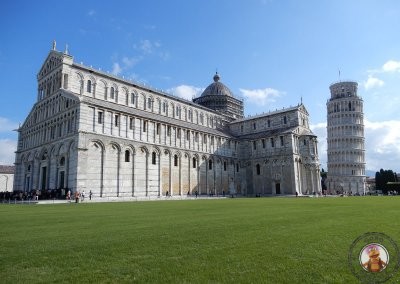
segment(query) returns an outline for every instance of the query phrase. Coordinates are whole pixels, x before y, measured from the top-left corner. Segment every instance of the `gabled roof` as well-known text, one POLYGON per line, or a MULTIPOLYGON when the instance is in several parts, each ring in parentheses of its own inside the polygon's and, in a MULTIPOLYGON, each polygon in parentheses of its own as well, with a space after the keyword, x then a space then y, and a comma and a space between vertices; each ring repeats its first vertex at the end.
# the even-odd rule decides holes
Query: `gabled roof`
MULTIPOLYGON (((43 103, 48 99, 53 98, 55 94, 51 96, 40 101, 35 103, 32 107, 29 113, 25 119, 25 120, 20 126, 18 130, 20 130, 24 128, 26 124, 30 119, 36 109, 38 105, 43 103)), ((79 97, 75 94, 71 92, 67 91, 63 89, 60 89, 61 93, 62 96, 78 101, 79 101, 79 97)))
POLYGON ((65 53, 55 50, 51 50, 46 58, 39 71, 37 75, 38 80, 39 79, 47 74, 59 66, 63 63, 64 58, 68 58, 72 63, 72 56, 69 55, 65 53), (53 67, 52 63, 55 63, 53 67), (50 69, 48 70, 45 69, 50 69))

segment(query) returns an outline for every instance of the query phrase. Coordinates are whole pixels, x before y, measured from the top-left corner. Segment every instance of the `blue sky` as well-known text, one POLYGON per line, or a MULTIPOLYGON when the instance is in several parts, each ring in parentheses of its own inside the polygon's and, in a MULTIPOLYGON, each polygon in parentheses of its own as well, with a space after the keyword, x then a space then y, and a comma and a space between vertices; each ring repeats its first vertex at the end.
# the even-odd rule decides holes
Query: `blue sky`
POLYGON ((0 164, 13 164, 17 137, 13 130, 25 119, 36 99, 37 88, 36 75, 51 48, 53 39, 57 41, 57 50, 64 50, 67 43, 75 61, 167 91, 175 95, 189 98, 200 93, 210 83, 217 69, 222 80, 236 95, 244 99, 246 115, 253 115, 298 104, 302 100, 310 114, 312 128, 319 138, 319 151, 322 167, 326 168, 326 101, 330 98, 329 85, 339 80, 351 80, 359 82, 359 94, 364 99, 367 169, 374 171, 384 168, 400 172, 400 117, 398 113, 400 108, 400 2, 385 0, 378 1, 326 0, 287 1, 281 0, 225 0, 112 1, 34 1, 5 0, 1 2, 0 33, 0 83, 2 90, 0 109, 0 164))

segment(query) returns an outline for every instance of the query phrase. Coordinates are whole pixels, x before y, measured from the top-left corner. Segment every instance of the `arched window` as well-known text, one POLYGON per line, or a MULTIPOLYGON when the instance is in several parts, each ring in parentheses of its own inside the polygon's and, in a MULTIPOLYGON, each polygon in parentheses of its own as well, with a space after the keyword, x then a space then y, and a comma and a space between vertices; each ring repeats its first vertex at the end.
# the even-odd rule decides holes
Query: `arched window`
POLYGON ((154 152, 152 152, 152 164, 155 165, 156 165, 156 153, 154 152))
POLYGON ((192 121, 193 119, 192 110, 190 110, 188 111, 188 115, 189 121, 193 122, 192 121))
POLYGON ((212 170, 212 160, 209 160, 209 164, 208 167, 209 165, 209 170, 212 170))
POLYGON ((349 111, 351 111, 351 102, 349 102, 348 107, 349 111))
POLYGON ((260 164, 258 164, 257 163, 256 168, 257 175, 260 175, 260 171, 261 173, 260 168, 260 164))
POLYGON ((88 80, 87 83, 87 92, 90 93, 91 93, 92 88, 92 84, 91 80, 88 80))
POLYGON ((115 91, 114 87, 111 87, 110 90, 110 97, 111 99, 115 99, 115 91))
POLYGON ((151 98, 148 98, 148 103, 147 103, 148 105, 148 109, 151 110, 152 108, 152 102, 151 98))
POLYGON ((174 155, 174 166, 177 167, 178 165, 178 156, 176 155, 174 155))
POLYGON ((239 164, 237 162, 236 167, 236 172, 239 172, 239 164))
POLYGON ((133 104, 134 106, 135 102, 135 94, 133 93, 131 93, 131 104, 133 104))
POLYGON ((288 117, 284 116, 284 124, 287 124, 287 118, 288 117))
POLYGON ((197 161, 195 157, 193 157, 192 162, 192 167, 195 168, 197 167, 197 162, 196 164, 197 161))
POLYGON ((62 157, 60 160, 60 166, 64 166, 65 164, 65 157, 62 157))
POLYGON ((224 160, 224 171, 228 170, 227 169, 227 164, 224 160))
POLYGON ((130 162, 130 152, 131 151, 127 150, 125 152, 125 162, 130 162))

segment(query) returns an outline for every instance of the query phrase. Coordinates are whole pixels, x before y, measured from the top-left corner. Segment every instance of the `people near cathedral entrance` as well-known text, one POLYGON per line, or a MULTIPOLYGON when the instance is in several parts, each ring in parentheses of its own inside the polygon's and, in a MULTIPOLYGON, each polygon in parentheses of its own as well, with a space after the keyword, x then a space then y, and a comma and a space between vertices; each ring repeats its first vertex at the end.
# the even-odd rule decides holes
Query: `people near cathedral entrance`
POLYGON ((80 192, 79 191, 75 191, 75 203, 79 203, 80 196, 80 192))

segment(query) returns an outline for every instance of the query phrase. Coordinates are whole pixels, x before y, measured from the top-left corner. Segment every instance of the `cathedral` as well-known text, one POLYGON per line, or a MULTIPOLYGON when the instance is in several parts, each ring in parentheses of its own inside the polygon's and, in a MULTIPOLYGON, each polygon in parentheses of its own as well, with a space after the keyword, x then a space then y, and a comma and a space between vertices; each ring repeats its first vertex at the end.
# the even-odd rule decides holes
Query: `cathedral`
POLYGON ((309 194, 321 191, 317 138, 310 129, 308 112, 303 104, 244 118, 243 101, 234 96, 230 89, 222 83, 219 74, 215 74, 211 83, 200 96, 189 101, 117 76, 77 63, 67 51, 57 51, 54 44, 37 75, 38 86, 36 102, 18 131, 18 145, 15 162, 14 190, 22 191, 51 190, 91 191, 94 197, 149 197, 197 195, 220 195, 259 196, 309 194))

